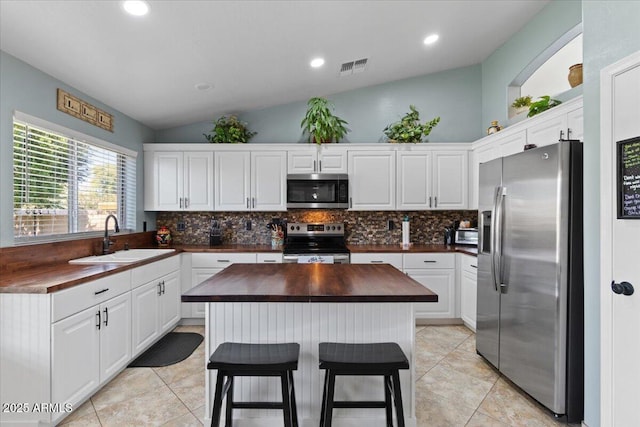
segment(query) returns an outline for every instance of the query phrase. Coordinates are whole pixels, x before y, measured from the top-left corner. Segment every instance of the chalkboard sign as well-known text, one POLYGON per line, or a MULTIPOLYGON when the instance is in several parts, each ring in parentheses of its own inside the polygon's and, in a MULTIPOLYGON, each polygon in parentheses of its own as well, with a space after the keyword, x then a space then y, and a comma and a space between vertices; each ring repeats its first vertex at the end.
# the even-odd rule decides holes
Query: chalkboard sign
POLYGON ((617 180, 618 202, 618 213, 617 217, 620 219, 640 219, 640 137, 633 138, 617 142, 617 180))

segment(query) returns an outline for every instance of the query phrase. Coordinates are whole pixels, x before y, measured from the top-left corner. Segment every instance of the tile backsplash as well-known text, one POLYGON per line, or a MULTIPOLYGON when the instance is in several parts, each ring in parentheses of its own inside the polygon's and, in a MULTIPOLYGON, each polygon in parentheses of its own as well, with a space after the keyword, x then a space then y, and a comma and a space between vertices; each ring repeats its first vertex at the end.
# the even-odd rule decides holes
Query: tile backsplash
POLYGON ((158 212, 156 226, 166 226, 171 230, 174 244, 209 245, 209 231, 212 220, 217 220, 221 226, 224 244, 270 244, 271 235, 267 225, 276 218, 284 222, 338 222, 345 223, 347 244, 400 244, 402 236, 402 221, 405 215, 410 218, 410 242, 418 244, 443 243, 444 228, 463 220, 474 222, 478 219, 476 210, 427 211, 358 211, 336 210, 294 210, 285 212, 158 212), (394 221, 394 230, 388 230, 388 220, 394 221), (248 221, 251 223, 251 230, 246 230, 248 221))

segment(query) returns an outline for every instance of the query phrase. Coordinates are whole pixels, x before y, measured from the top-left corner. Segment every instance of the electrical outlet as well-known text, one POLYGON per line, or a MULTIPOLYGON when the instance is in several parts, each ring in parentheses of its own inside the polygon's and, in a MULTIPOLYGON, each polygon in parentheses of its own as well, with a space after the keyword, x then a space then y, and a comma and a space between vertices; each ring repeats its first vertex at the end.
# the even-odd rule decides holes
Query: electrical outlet
POLYGON ((393 220, 388 220, 387 223, 387 227, 388 231, 391 231, 395 229, 395 225, 393 220))
POLYGON ((178 222, 176 227, 178 232, 179 231, 181 232, 185 231, 186 227, 184 222, 178 222))
POLYGON ((247 220, 245 224, 245 229, 246 231, 250 231, 252 228, 252 224, 251 220, 247 220))

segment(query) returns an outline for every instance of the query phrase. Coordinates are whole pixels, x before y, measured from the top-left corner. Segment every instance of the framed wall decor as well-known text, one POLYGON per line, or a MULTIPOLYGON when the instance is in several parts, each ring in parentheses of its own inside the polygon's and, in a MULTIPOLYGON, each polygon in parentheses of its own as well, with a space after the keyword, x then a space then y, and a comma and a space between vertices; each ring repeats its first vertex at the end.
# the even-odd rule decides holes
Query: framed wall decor
POLYGON ((617 160, 617 219, 640 219, 640 136, 616 142, 617 160))

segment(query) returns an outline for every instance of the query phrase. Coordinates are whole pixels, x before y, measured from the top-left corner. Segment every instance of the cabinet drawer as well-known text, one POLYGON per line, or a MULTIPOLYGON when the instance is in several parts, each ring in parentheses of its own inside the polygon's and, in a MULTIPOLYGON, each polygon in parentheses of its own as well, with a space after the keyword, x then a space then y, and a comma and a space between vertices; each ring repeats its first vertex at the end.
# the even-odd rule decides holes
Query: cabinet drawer
POLYGON ((180 256, 174 256, 169 258, 139 267, 132 270, 131 283, 132 289, 154 280, 158 278, 180 269, 180 256))
POLYGON ((257 263, 282 263, 283 258, 282 253, 257 253, 257 263))
POLYGON ((192 253, 192 268, 207 267, 225 268, 234 263, 256 263, 256 253, 192 253))
POLYGON ((455 268, 455 254, 431 253, 412 253, 403 255, 404 269, 432 269, 455 268))
POLYGON ((130 290, 131 288, 131 281, 130 270, 105 277, 64 290, 52 294, 52 314, 54 322, 91 307, 130 290))
POLYGON ((402 270, 402 260, 403 254, 399 253, 351 253, 351 263, 356 264, 369 264, 384 263, 389 264, 398 269, 398 270, 402 270))
POLYGON ((461 265, 462 271, 465 271, 475 275, 477 274, 477 265, 478 267, 477 260, 478 262, 477 257, 475 257, 468 255, 461 255, 461 265))

